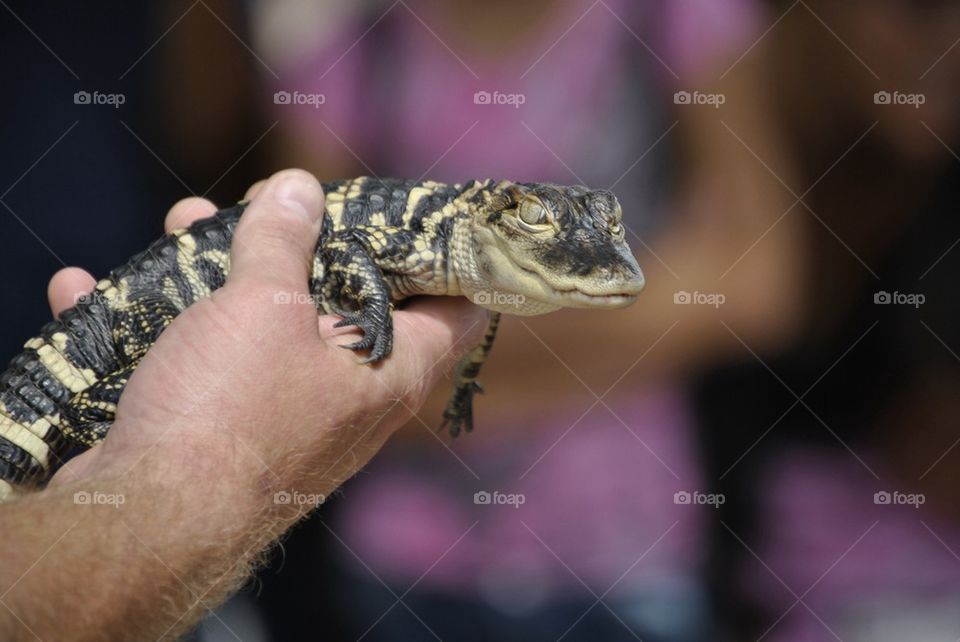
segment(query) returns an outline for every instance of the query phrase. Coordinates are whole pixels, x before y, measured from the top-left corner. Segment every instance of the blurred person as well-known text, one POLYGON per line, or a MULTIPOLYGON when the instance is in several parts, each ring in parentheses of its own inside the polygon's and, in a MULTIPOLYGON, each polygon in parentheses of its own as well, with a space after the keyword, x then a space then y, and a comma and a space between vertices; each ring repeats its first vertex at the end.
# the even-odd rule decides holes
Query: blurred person
MULTIPOLYGON (((283 572, 300 584, 282 595, 299 608, 300 632, 313 630, 318 609, 349 621, 326 621, 331 636, 431 636, 422 624, 458 639, 577 638, 702 639, 721 635, 710 626, 715 617, 731 635, 792 639, 960 636, 950 605, 959 583, 952 569, 960 544, 953 517, 957 324, 951 288, 956 272, 956 74, 956 9, 944 2, 771 3, 765 22, 758 1, 597 4, 538 0, 525 3, 250 3, 257 40, 252 57, 212 15, 171 2, 160 25, 206 16, 203 28, 174 29, 159 49, 171 87, 157 102, 185 136, 140 136, 189 185, 236 180, 218 152, 233 146, 230 162, 259 140, 233 135, 250 127, 250 66, 271 80, 274 97, 264 142, 325 178, 373 172, 454 180, 504 176, 615 187, 650 283, 639 304, 616 314, 568 311, 540 319, 507 320, 483 379, 491 398, 477 401, 478 432, 453 444, 454 457, 430 435, 441 410, 437 401, 405 433, 428 444, 396 445, 389 460, 347 491, 351 502, 300 532, 327 534, 341 563, 312 558, 283 572), (684 90, 724 95, 724 105, 664 104, 684 90), (718 509, 676 504, 694 490, 725 493, 718 509), (922 307, 874 305, 882 292, 926 295, 922 307), (674 305, 678 293, 723 293, 720 306, 674 305), (512 506, 475 505, 475 491, 515 495, 512 506), (704 369, 694 417, 683 379, 704 369), (883 93, 924 95, 924 104, 886 103, 883 93), (712 613, 700 572, 705 563, 713 571, 712 613), (913 496, 914 504, 886 505, 884 492, 913 496), (210 38, 231 42, 241 55, 226 55, 210 38), (316 587, 317 572, 344 580, 316 587), (709 560, 705 526, 717 531, 709 560)), ((61 146, 41 160, 61 182, 99 165, 73 161, 96 148, 96 159, 157 159, 132 136, 133 153, 98 133, 61 157, 61 146)), ((67 210, 62 189, 29 189, 42 145, 10 171, 12 210, 23 212, 31 193, 52 201, 38 210, 51 223, 38 234, 48 244, 67 210)), ((122 210, 137 211, 141 174, 184 188, 161 164, 131 173, 122 210)), ((55 20, 15 7, 28 24, 55 20)), ((38 45, 13 21, 21 48, 38 45)), ((114 193, 83 179, 77 188, 114 193)), ((51 245, 60 255, 85 243, 51 245)), ((13 73, 25 86, 35 76, 13 73)))
MULTIPOLYGON (((790 205, 750 154, 710 127, 716 116, 674 105, 680 125, 674 132, 668 97, 721 60, 733 60, 758 35, 755 8, 750 2, 697 3, 685 8, 669 3, 590 3, 540 0, 527 3, 421 3, 357 5, 258 3, 250 10, 258 49, 280 78, 270 83, 282 155, 329 177, 354 174, 428 176, 449 182, 488 176, 614 186, 648 275, 648 290, 634 308, 602 316, 576 310, 542 318, 506 319, 483 380, 492 400, 476 402, 477 431, 449 446, 434 435, 441 402, 417 416, 405 435, 364 477, 346 489, 344 505, 324 508, 323 521, 287 542, 298 584, 282 590, 283 578, 261 573, 276 635, 307 635, 313 593, 332 594, 343 638, 426 639, 605 639, 699 640, 710 636, 712 624, 703 577, 708 507, 691 500, 705 491, 689 404, 680 377, 741 348, 720 323, 718 308, 683 304, 682 291, 718 292, 716 277, 776 220, 775 208, 790 205), (323 539, 341 564, 310 559, 310 551, 323 539), (710 164, 689 161, 706 146, 710 164)), ((725 284, 724 319, 757 346, 776 345, 791 333, 796 275, 795 223, 779 225, 725 284)), ((730 121, 736 126, 758 123, 766 114, 751 105, 730 121)))
MULTIPOLYGON (((477 400, 477 433, 452 446, 462 465, 431 436, 439 401, 405 432, 434 448, 426 454, 399 443, 382 468, 347 491, 354 500, 326 522, 300 531, 329 534, 339 558, 360 558, 333 571, 345 584, 315 585, 331 560, 312 558, 283 572, 302 584, 283 594, 306 621, 324 604, 349 615, 343 636, 426 629, 395 598, 442 633, 440 624, 481 637, 567 636, 702 639, 716 617, 732 635, 785 639, 908 637, 958 635, 949 602, 956 593, 955 459, 956 307, 950 294, 956 271, 956 204, 957 10, 947 2, 768 3, 752 1, 596 4, 540 0, 522 3, 250 3, 257 43, 247 51, 232 3, 165 3, 160 16, 52 9, 16 2, 10 6, 84 81, 78 81, 7 11, 11 82, 6 129, 13 150, 3 202, 65 261, 96 243, 106 270, 132 235, 154 236, 136 216, 77 228, 62 223, 78 202, 98 212, 136 211, 154 191, 229 187, 233 159, 256 157, 260 139, 325 178, 375 172, 456 180, 504 175, 615 187, 649 280, 648 291, 634 308, 601 316, 575 310, 539 319, 508 320, 483 378, 491 398, 477 400), (134 82, 164 88, 156 101, 135 98, 116 115, 44 98, 109 84, 175 21, 177 25, 128 77, 121 91, 139 97, 134 82), (271 81, 270 122, 250 130, 251 67, 271 81), (126 118, 146 102, 178 124, 165 136, 126 118), (673 92, 721 93, 724 105, 666 104, 673 92), (674 504, 695 489, 725 493, 718 509, 674 504), (524 496, 522 507, 474 505, 475 491, 524 496), (719 308, 672 304, 683 292, 724 294, 719 308), (882 292, 926 295, 920 308, 873 303, 882 292), (683 379, 703 370, 694 417, 683 379), (706 562, 713 573, 711 613, 700 571, 706 562), (305 104, 284 104, 282 92, 307 94, 305 104), (715 524, 714 548, 709 560, 704 527, 715 524), (111 34, 77 41, 75 32, 111 34), (892 504, 896 491, 914 503, 892 504), (160 62, 164 83, 148 67, 160 62), (137 136, 117 128, 120 116, 137 136)), ((58 263, 11 214, 8 273, 48 274, 58 263)), ((40 312, 38 289, 24 284, 7 320, 40 312)))
MULTIPOLYGON (((729 500, 715 515, 713 592, 731 639, 800 640, 934 640, 960 637, 956 603, 960 590, 960 536, 956 508, 958 362, 960 306, 954 293, 960 258, 956 253, 960 130, 956 38, 960 31, 960 9, 954 3, 892 1, 770 3, 769 32, 740 62, 719 72, 711 88, 729 98, 712 127, 753 152, 771 185, 790 196, 787 208, 761 203, 799 226, 792 245, 800 250, 795 333, 779 346, 757 346, 733 323, 728 324, 743 342, 741 356, 711 370, 698 386, 698 414, 709 465, 707 476, 729 500), (728 119, 745 105, 761 105, 766 117, 743 127, 728 119)), ((770 242, 759 236, 752 253, 770 242)))

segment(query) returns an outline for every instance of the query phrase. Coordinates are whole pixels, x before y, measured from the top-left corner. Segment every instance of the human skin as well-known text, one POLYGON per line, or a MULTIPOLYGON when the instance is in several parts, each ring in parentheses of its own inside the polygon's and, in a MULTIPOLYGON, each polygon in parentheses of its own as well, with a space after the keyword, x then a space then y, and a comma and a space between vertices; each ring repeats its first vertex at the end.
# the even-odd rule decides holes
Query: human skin
MULTIPOLYGON (((252 203, 237 228, 231 252, 232 267, 225 286, 180 314, 153 346, 125 388, 113 428, 102 444, 70 461, 43 490, 24 495, 0 507, 0 640, 106 640, 175 639, 244 582, 261 553, 312 507, 363 466, 424 399, 452 363, 482 335, 486 313, 462 300, 434 298, 413 303, 394 314, 396 338, 392 355, 377 367, 358 366, 356 355, 337 346, 356 339, 356 330, 332 328, 335 318, 320 316, 304 296, 284 305, 273 303, 276 292, 305 293, 324 200, 315 178, 304 172, 289 169, 254 187, 252 203), (275 494, 285 492, 301 499, 278 504, 275 494), (76 492, 100 499, 78 503, 76 492)), ((48 294, 55 313, 71 305, 76 294, 91 290, 93 278, 73 267, 55 275, 48 294)), ((166 219, 170 230, 216 210, 208 201, 189 199, 175 206, 166 219)))

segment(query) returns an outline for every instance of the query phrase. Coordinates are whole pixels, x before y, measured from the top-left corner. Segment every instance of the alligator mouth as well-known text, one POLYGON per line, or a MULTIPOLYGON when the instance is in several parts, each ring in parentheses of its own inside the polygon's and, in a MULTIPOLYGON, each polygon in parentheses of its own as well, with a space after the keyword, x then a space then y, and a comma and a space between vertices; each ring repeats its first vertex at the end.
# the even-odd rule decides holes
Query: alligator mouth
POLYGON ((642 280, 641 286, 633 291, 626 291, 603 293, 591 293, 575 287, 563 289, 553 286, 538 272, 517 263, 516 266, 545 286, 557 298, 543 302, 559 304, 566 307, 601 308, 613 309, 625 307, 635 302, 642 287, 642 280))
POLYGON ((589 307, 616 308, 625 307, 631 304, 637 300, 638 295, 628 293, 590 294, 578 289, 570 290, 557 290, 563 299, 589 307))

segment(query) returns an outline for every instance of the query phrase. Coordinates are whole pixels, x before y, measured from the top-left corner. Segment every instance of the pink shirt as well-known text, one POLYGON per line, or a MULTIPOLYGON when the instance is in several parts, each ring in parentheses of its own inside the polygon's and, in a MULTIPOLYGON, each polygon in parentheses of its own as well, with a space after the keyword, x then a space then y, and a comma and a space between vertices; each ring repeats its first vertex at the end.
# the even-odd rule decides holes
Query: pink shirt
MULTIPOLYGON (((474 60, 450 40, 442 16, 422 1, 399 4, 363 37, 367 23, 327 30, 333 40, 320 41, 278 69, 277 90, 323 93, 320 107, 279 105, 276 116, 305 139, 355 155, 374 172, 453 181, 490 177, 615 186, 629 225, 641 235, 656 219, 655 195, 662 178, 658 166, 670 140, 648 152, 669 126, 658 114, 676 86, 694 82, 707 61, 744 42, 756 21, 751 0, 692 0, 657 2, 575 0, 561 3, 552 21, 535 29, 528 45, 496 59, 474 60), (486 104, 477 92, 513 96, 513 104, 486 104)), ((550 449, 584 404, 552 409, 536 424, 464 437, 453 446, 479 479, 440 446, 416 453, 390 449, 343 491, 350 496, 336 528, 350 547, 380 575, 408 586, 443 556, 420 586, 522 600, 542 600, 582 589, 579 578, 602 593, 648 549, 642 561, 618 584, 614 594, 695 583, 704 547, 703 515, 712 508, 674 503, 674 493, 702 491, 684 398, 671 388, 649 390, 615 406, 627 429, 600 405, 550 449), (522 508, 473 504, 475 491, 524 495, 522 508)))
POLYGON ((858 452, 881 478, 877 480, 846 451, 807 448, 771 461, 760 483, 763 545, 755 550, 770 570, 751 560, 743 576, 743 590, 770 613, 770 624, 782 614, 786 614, 764 639, 787 642, 802 642, 835 639, 817 616, 842 639, 901 640, 960 639, 960 559, 960 528, 938 516, 926 500, 909 502, 916 491, 876 465, 867 452, 858 452), (817 617, 801 605, 787 611, 796 600, 784 584, 799 596, 809 591, 803 599, 817 617))
POLYGON ((516 432, 476 433, 463 437, 453 446, 464 465, 438 445, 426 448, 430 455, 398 456, 398 448, 390 449, 347 487, 341 536, 367 564, 386 579, 409 584, 443 556, 442 561, 421 580, 422 587, 485 594, 492 585, 509 594, 532 591, 544 599, 582 590, 578 578, 598 592, 604 592, 649 548, 642 561, 618 585, 612 595, 620 595, 678 577, 695 575, 705 550, 702 531, 709 505, 677 503, 674 494, 706 490, 697 469, 685 401, 666 389, 610 405, 629 429, 599 404, 561 438, 582 412, 583 404, 559 405, 536 425, 517 426, 516 432), (476 504, 475 492, 523 495, 522 503, 476 504), (463 540, 443 555, 465 533, 463 540))

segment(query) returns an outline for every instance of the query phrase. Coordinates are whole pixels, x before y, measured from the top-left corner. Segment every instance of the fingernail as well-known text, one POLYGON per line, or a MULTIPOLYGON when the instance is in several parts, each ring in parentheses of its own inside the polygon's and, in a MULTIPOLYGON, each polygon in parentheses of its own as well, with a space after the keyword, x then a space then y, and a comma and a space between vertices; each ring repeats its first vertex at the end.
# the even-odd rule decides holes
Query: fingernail
POLYGON ((320 191, 315 183, 311 183, 304 177, 297 175, 284 176, 274 191, 275 198, 283 205, 298 214, 312 224, 320 218, 320 191))

